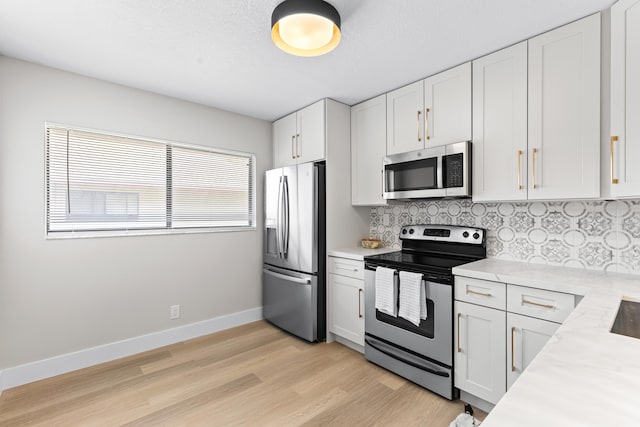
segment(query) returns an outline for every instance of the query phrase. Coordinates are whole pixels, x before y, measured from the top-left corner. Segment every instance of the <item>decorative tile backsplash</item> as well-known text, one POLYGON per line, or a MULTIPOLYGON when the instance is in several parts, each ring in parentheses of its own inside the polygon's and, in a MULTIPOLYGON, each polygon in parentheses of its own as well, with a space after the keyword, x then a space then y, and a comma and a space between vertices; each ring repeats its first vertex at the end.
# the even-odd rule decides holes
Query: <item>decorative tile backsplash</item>
POLYGON ((400 248, 398 236, 401 226, 411 224, 448 224, 474 226, 487 229, 487 256, 495 258, 600 270, 640 274, 640 200, 580 202, 576 201, 564 202, 473 203, 466 200, 417 201, 370 209, 370 236, 383 240, 385 246, 400 248))

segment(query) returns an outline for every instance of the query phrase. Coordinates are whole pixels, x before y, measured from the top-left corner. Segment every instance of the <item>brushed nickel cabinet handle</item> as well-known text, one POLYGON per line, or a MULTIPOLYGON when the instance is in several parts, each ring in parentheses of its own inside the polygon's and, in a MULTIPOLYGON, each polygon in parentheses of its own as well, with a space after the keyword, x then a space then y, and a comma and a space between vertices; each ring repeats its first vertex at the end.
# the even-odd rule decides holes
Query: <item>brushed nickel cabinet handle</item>
POLYGON ((291 155, 292 159, 295 159, 294 149, 295 141, 295 135, 292 135, 291 144, 291 155))
POLYGON ((548 304, 537 303, 532 301, 527 300, 523 298, 522 300, 522 304, 527 304, 549 309, 554 309, 555 307, 555 306, 548 304))
POLYGON ((468 294, 472 294, 486 297, 490 297, 493 295, 490 293, 486 293, 474 291, 470 289, 467 289, 466 292, 468 294))
POLYGON ((419 109, 417 112, 417 134, 418 142, 421 142, 422 140, 420 134, 420 120, 421 112, 419 109))
POLYGON ((300 134, 296 134, 296 157, 299 158, 301 157, 302 150, 301 149, 300 138, 300 134))
POLYGON ((515 372, 516 369, 514 359, 514 341, 515 327, 512 327, 511 330, 511 340, 512 338, 511 347, 511 371, 514 372, 515 372))
POLYGON ((358 290, 358 303, 359 301, 358 306, 358 314, 359 318, 362 318, 363 316, 361 310, 361 295, 364 289, 360 288, 358 290))
POLYGON ((426 140, 430 140, 430 136, 428 130, 428 123, 429 125, 428 119, 428 115, 431 109, 427 108, 425 110, 425 138, 426 140))
POLYGON ((614 164, 615 160, 614 151, 615 142, 618 141, 618 136, 611 136, 610 141, 610 146, 611 168, 611 183, 614 184, 619 184, 619 179, 615 178, 614 171, 614 164))
POLYGON ((518 170, 517 174, 518 174, 517 178, 518 186, 517 185, 518 190, 522 190, 522 186, 521 177, 522 179, 521 170, 521 164, 522 150, 518 150, 517 153, 517 170, 518 170))
POLYGON ((458 334, 457 345, 457 349, 458 353, 462 351, 461 349, 460 342, 460 319, 462 315, 462 313, 458 313, 457 316, 457 326, 458 334))
POLYGON ((533 169, 532 173, 533 179, 532 188, 535 189, 537 188, 536 181, 536 158, 538 149, 534 148, 532 150, 532 169, 533 169))

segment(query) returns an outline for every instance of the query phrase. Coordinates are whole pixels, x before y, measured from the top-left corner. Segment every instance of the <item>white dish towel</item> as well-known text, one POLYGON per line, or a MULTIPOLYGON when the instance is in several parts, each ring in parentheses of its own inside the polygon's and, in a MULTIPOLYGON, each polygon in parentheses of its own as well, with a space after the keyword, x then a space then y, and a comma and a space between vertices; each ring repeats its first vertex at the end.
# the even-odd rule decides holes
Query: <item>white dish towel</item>
POLYGON ((400 271, 399 276, 400 285, 399 286, 400 299, 399 315, 417 326, 419 325, 421 318, 426 318, 426 306, 425 289, 422 283, 422 274, 400 271))
POLYGON ((396 270, 378 266, 375 273, 375 308, 380 311, 395 317, 397 316, 397 304, 396 304, 398 292, 395 277, 395 271, 396 270))

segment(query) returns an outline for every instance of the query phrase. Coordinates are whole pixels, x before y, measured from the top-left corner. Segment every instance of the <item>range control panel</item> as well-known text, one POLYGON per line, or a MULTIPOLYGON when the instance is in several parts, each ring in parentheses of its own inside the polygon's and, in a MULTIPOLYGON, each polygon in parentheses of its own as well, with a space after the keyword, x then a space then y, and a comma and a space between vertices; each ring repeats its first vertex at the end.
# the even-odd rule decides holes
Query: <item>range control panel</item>
POLYGON ((401 228, 400 235, 400 239, 405 240, 421 240, 460 243, 477 244, 479 245, 484 243, 486 230, 479 228, 462 226, 448 225, 424 224, 422 225, 408 225, 401 228))

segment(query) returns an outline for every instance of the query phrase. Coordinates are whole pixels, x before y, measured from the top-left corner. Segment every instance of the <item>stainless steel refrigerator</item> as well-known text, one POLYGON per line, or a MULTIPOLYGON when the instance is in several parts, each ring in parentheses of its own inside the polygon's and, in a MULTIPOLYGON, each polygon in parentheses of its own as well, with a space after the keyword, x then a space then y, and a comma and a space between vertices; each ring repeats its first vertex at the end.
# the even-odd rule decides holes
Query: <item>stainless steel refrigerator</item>
POLYGON ((324 341, 326 332, 325 237, 325 163, 306 163, 267 171, 265 177, 264 261, 262 280, 263 298, 263 317, 273 324, 307 341, 324 341))

